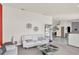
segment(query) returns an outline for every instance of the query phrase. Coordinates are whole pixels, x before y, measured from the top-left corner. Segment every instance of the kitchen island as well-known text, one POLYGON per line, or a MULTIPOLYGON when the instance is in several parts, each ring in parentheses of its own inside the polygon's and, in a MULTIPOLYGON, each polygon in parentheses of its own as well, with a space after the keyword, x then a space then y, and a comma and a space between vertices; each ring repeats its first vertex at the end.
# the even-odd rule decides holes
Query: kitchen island
POLYGON ((68 36, 68 44, 76 47, 79 47, 79 33, 69 33, 68 36))

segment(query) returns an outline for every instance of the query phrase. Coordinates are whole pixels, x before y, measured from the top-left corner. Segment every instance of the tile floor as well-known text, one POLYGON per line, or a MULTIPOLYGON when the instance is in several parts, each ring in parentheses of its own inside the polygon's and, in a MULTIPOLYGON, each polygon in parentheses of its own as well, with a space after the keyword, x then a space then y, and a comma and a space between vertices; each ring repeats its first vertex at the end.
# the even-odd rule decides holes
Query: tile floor
MULTIPOLYGON (((67 38, 63 38, 58 37, 54 38, 53 43, 50 43, 58 47, 58 51, 53 54, 55 55, 79 55, 79 48, 74 47, 67 45, 67 38)), ((25 49, 21 46, 19 46, 18 49, 18 54, 21 55, 42 55, 42 53, 39 49, 35 47, 33 48, 25 49)))

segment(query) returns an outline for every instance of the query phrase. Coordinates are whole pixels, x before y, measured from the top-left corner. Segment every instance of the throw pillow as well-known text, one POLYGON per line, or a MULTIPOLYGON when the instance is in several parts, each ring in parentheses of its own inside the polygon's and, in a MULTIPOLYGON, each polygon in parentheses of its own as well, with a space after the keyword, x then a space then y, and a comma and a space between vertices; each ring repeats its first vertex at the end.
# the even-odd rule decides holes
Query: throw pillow
POLYGON ((38 39, 39 41, 44 40, 46 40, 42 37, 38 37, 38 39))

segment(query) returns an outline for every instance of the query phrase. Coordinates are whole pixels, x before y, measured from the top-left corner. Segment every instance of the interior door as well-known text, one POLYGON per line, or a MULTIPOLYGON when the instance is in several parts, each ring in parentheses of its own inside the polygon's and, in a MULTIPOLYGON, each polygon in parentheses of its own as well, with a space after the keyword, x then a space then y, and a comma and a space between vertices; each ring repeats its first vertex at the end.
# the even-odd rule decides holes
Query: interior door
POLYGON ((61 27, 61 37, 64 37, 64 27, 61 27))
POLYGON ((67 29, 67 33, 70 33, 70 26, 68 26, 67 29))
POLYGON ((0 48, 2 45, 2 5, 0 3, 0 48))

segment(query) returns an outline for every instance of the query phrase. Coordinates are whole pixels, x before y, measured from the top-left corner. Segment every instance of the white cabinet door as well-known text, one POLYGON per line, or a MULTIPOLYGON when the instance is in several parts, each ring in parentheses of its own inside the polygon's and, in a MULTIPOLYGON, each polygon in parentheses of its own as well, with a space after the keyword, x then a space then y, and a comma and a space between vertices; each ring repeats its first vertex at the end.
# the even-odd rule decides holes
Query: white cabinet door
POLYGON ((68 44, 71 45, 78 47, 79 47, 79 34, 69 34, 68 40, 68 44))

